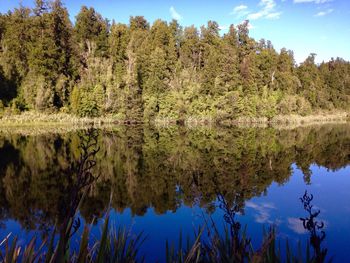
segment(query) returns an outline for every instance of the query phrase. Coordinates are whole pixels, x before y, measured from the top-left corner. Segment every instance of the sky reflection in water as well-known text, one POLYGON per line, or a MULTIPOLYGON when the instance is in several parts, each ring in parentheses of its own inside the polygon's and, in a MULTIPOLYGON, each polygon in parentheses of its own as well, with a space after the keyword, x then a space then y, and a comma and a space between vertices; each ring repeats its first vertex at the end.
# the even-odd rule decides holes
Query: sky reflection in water
MULTIPOLYGON (((236 218, 243 226, 247 225, 248 234, 256 247, 261 243, 263 226, 275 225, 283 247, 287 237, 295 247, 297 241, 307 242, 308 234, 299 218, 307 216, 299 199, 306 190, 314 195, 313 203, 321 212, 317 219, 324 222, 325 239, 322 245, 328 249, 328 256, 334 256, 334 262, 342 262, 350 257, 350 252, 346 248, 350 240, 350 159, 350 134, 348 125, 334 125, 322 127, 304 128, 288 130, 260 129, 204 130, 153 130, 124 128, 100 131, 99 141, 101 149, 97 158, 96 173, 102 174, 81 212, 81 217, 89 222, 94 216, 100 218, 107 207, 111 188, 114 194, 112 205, 112 221, 116 226, 123 225, 137 233, 143 230, 148 237, 142 248, 149 260, 164 259, 166 239, 176 242, 181 230, 185 235, 193 233, 194 227, 198 227, 209 213, 222 231, 224 213, 218 206, 215 193, 220 190, 228 202, 238 202, 241 212, 236 218)), ((76 156, 77 132, 57 134, 10 135, 4 132, 0 137, 0 170, 1 174, 0 199, 1 240, 10 232, 18 236, 23 244, 29 241, 37 227, 42 229, 49 228, 59 217, 59 211, 53 206, 64 192, 59 186, 66 182, 58 175, 76 156)), ((93 229, 93 235, 100 235, 101 218, 93 229)))

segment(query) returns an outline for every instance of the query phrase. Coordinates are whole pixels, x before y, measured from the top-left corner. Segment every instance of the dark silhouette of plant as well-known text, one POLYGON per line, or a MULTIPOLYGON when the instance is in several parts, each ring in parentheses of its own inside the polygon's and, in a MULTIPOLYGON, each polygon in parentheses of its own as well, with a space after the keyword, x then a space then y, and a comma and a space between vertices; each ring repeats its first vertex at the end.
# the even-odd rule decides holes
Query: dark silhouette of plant
POLYGON ((305 191, 304 195, 300 199, 303 205, 305 210, 308 214, 308 216, 299 219, 303 222, 303 226, 310 234, 310 239, 309 241, 314 250, 314 256, 311 262, 324 262, 326 258, 327 254, 327 249, 322 249, 321 244, 324 240, 327 235, 323 229, 325 224, 321 221, 317 221, 316 219, 320 213, 320 210, 315 210, 311 203, 313 199, 313 195, 305 191))
MULTIPOLYGON (((57 252, 55 256, 60 257, 64 256, 66 251, 69 249, 69 241, 73 235, 77 232, 81 225, 80 219, 75 217, 84 196, 92 184, 98 177, 93 175, 91 170, 96 164, 95 158, 97 153, 100 149, 98 145, 98 130, 91 128, 80 134, 80 157, 78 162, 71 164, 69 171, 76 176, 72 178, 72 181, 68 188, 67 201, 62 203, 62 208, 65 212, 65 216, 63 222, 59 228, 60 236, 57 252)), ((63 259, 58 258, 57 260, 61 263, 63 259)))
POLYGON ((49 242, 45 239, 37 251, 35 247, 36 240, 34 237, 21 255, 21 247, 17 246, 17 238, 15 237, 10 247, 9 242, 9 236, 1 243, 6 242, 5 260, 0 254, 0 259, 6 262, 16 262, 22 257, 22 262, 30 262, 39 261, 45 259, 46 262, 66 262, 70 260, 69 244, 72 237, 78 230, 81 225, 81 221, 76 215, 83 200, 85 195, 93 183, 99 177, 92 174, 92 170, 96 163, 95 158, 99 149, 97 140, 99 135, 96 129, 91 128, 86 130, 79 136, 80 142, 79 151, 80 149, 80 157, 78 161, 71 163, 71 166, 63 174, 68 177, 69 184, 65 189, 67 195, 59 201, 60 205, 61 215, 63 215, 63 220, 59 221, 59 226, 53 230, 49 242), (59 233, 59 239, 58 244, 55 249, 54 240, 57 229, 59 233), (40 250, 46 245, 47 247, 45 254, 40 250))
POLYGON ((226 200, 223 194, 217 192, 217 199, 219 203, 219 207, 224 213, 223 217, 224 221, 227 225, 228 231, 230 235, 231 245, 227 248, 232 251, 227 251, 226 255, 234 256, 236 262, 243 262, 245 258, 249 257, 249 251, 251 243, 251 239, 246 237, 245 228, 241 233, 241 224, 236 218, 237 213, 241 211, 241 206, 240 208, 239 202, 234 202, 231 204, 226 200))

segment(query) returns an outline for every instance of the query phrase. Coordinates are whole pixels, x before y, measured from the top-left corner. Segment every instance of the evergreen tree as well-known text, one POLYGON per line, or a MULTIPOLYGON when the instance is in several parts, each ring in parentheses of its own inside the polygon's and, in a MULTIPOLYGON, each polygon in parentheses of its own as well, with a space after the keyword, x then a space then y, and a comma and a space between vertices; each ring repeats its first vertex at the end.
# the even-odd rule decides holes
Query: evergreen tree
POLYGON ((130 29, 131 31, 142 30, 149 30, 150 26, 146 19, 142 16, 134 16, 136 17, 131 16, 130 19, 129 24, 130 22, 130 29))
POLYGON ((107 111, 114 112, 122 112, 125 108, 123 97, 123 92, 126 86, 126 78, 128 58, 127 53, 127 49, 130 39, 130 31, 127 25, 123 24, 118 24, 112 23, 111 30, 109 38, 109 52, 113 66, 114 84, 107 91, 107 106, 106 104, 107 111))
POLYGON ((222 85, 226 85, 228 91, 237 89, 241 85, 240 81, 239 70, 239 60, 237 32, 233 24, 229 28, 229 32, 223 36, 222 46, 220 48, 221 52, 220 67, 222 69, 220 77, 220 81, 222 82, 222 85))
POLYGON ((75 29, 75 36, 82 50, 85 54, 85 56, 96 53, 96 55, 103 56, 107 54, 108 46, 108 32, 109 28, 108 21, 102 18, 102 16, 98 13, 92 7, 88 8, 84 5, 76 17, 75 29))
POLYGON ((235 26, 231 25, 227 33, 221 36, 218 22, 210 21, 199 30, 193 26, 182 28, 176 20, 169 22, 157 20, 151 26, 143 16, 130 17, 129 25, 113 22, 111 24, 91 7, 83 6, 77 16, 73 27, 67 10, 60 0, 35 0, 35 5, 32 9, 21 6, 5 14, 0 14, 0 111, 18 112, 26 110, 61 111, 84 116, 98 116, 110 114, 119 119, 131 122, 147 122, 164 118, 181 123, 190 118, 202 121, 230 122, 241 117, 264 117, 270 119, 279 114, 297 114, 306 115, 317 111, 350 110, 350 63, 340 58, 319 64, 315 64, 315 54, 311 54, 302 64, 296 65, 292 51, 283 48, 278 54, 269 40, 255 41, 249 34, 249 20, 235 26))
POLYGON ((319 71, 316 64, 315 65, 315 60, 316 54, 312 53, 308 57, 300 66, 298 69, 298 76, 301 82, 301 85, 298 91, 301 95, 306 97, 306 98, 311 104, 314 108, 318 107, 321 102, 322 104, 322 98, 321 93, 323 93, 323 82, 320 76, 319 71))
POLYGON ((195 70, 199 69, 201 65, 201 52, 199 34, 197 29, 193 26, 185 28, 184 33, 183 41, 182 41, 180 49, 180 59, 183 65, 183 67, 190 69, 195 70))
POLYGON ((10 12, 6 15, 2 16, 3 25, 1 41, 1 59, 0 61, 3 68, 4 73, 7 78, 12 80, 17 83, 27 74, 28 70, 28 55, 30 47, 31 39, 30 33, 31 29, 30 17, 31 9, 21 6, 17 8, 12 12, 10 12))
POLYGON ((22 91, 29 107, 41 110, 50 109, 58 109, 68 103, 69 93, 68 79, 72 76, 73 70, 72 62, 73 50, 71 40, 72 30, 72 26, 70 22, 68 12, 60 0, 56 0, 50 3, 40 0, 38 0, 33 10, 34 16, 32 19, 32 28, 31 35, 32 39, 29 57, 29 67, 30 71, 24 80, 22 87, 22 91), (39 76, 42 82, 35 83, 36 76, 39 76))

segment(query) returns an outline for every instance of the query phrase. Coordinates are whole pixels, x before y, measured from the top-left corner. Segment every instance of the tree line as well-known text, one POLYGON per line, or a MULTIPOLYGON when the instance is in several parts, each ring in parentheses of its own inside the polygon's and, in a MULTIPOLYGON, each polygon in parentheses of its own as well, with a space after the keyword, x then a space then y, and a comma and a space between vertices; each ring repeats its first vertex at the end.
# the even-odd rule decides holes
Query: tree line
POLYGON ((240 117, 264 117, 270 119, 277 115, 299 114, 306 115, 320 111, 349 110, 350 100, 350 63, 340 58, 316 64, 315 59, 316 54, 312 54, 298 66, 291 51, 284 48, 277 52, 271 42, 263 39, 257 41, 249 36, 249 22, 245 21, 237 26, 231 25, 227 33, 221 35, 218 22, 210 21, 199 29, 193 26, 182 28, 176 20, 169 22, 157 20, 151 25, 141 16, 131 16, 128 24, 111 22, 104 18, 91 7, 83 6, 72 24, 68 11, 60 0, 36 0, 33 8, 21 6, 0 16, 0 114, 16 114, 23 111, 32 110, 49 113, 60 112, 92 117, 111 115, 120 120, 143 122, 165 119, 172 121, 183 122, 190 118, 221 122, 234 120, 240 117))

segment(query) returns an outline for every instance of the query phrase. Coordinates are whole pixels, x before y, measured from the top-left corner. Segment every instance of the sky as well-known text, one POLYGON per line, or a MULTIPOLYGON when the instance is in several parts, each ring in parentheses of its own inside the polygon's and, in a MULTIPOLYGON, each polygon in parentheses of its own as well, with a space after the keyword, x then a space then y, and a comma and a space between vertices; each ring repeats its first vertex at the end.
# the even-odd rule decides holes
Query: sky
MULTIPOLYGON (((177 19, 183 27, 193 25, 199 27, 206 24, 208 20, 215 20, 220 26, 222 34, 226 32, 229 25, 233 24, 237 25, 247 18, 250 22, 250 35, 257 40, 262 39, 271 40, 277 51, 284 47, 293 50, 296 62, 301 63, 311 53, 317 53, 316 62, 326 61, 333 57, 342 57, 350 62, 350 0, 209 0, 113 0, 63 0, 70 13, 71 18, 73 22, 82 5, 92 6, 104 17, 117 22, 128 23, 130 16, 142 15, 151 23, 157 19, 168 20, 177 19)), ((4 13, 18 6, 20 2, 26 6, 32 6, 35 0, 0 0, 0 12, 4 13)))

